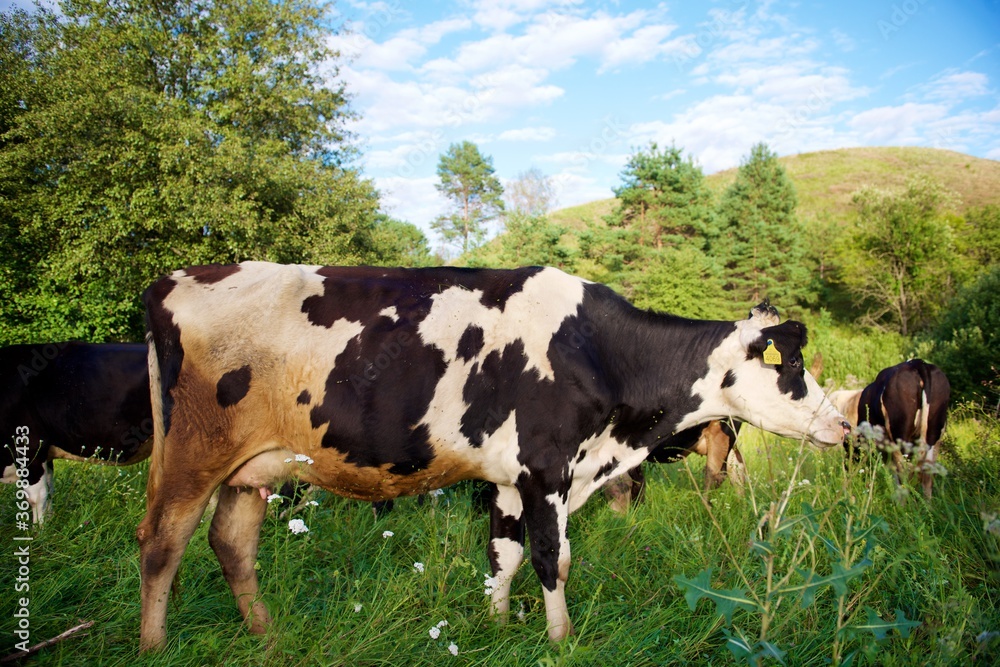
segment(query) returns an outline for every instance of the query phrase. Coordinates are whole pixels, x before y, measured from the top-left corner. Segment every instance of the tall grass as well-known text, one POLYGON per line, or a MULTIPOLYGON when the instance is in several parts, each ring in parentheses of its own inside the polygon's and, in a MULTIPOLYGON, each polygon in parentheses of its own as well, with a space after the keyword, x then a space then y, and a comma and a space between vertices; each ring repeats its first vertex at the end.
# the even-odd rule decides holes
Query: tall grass
MULTIPOLYGON (((168 648, 157 656, 138 656, 139 566, 134 531, 144 511, 145 465, 122 469, 57 462, 54 512, 31 544, 31 643, 56 635, 84 619, 96 622, 89 632, 47 648, 31 661, 43 665, 547 665, 780 664, 768 647, 788 665, 865 664, 869 665, 992 664, 999 658, 1000 598, 1000 423, 963 407, 953 413, 942 457, 949 475, 936 481, 934 500, 925 502, 914 483, 900 494, 888 469, 875 459, 845 466, 841 450, 820 452, 746 428, 740 442, 748 461, 749 481, 743 491, 729 483, 706 496, 700 489, 702 459, 648 468, 647 499, 624 516, 615 515, 597 495, 570 519, 573 562, 567 594, 577 634, 558 646, 547 641, 541 587, 528 563, 513 581, 510 622, 500 626, 489 615, 484 586, 488 519, 472 509, 468 486, 453 487, 421 506, 413 499, 400 500, 391 514, 376 521, 369 506, 321 492, 297 514, 310 532, 292 535, 276 504, 269 507, 259 558, 262 594, 276 622, 265 638, 248 635, 207 541, 207 520, 199 527, 183 559, 179 592, 168 611, 168 648), (683 582, 701 577, 715 591, 740 591, 755 604, 735 605, 728 621, 710 597, 701 597, 691 610, 683 582), (821 587, 816 580, 862 564, 854 575, 821 587), (869 612, 886 624, 884 638, 876 641, 869 612), (811 575, 813 601, 802 602, 811 575), (740 641, 752 650, 749 658, 739 656, 740 641)), ((5 655, 13 646, 13 488, 0 488, 0 586, 5 600, 0 629, 5 655)))

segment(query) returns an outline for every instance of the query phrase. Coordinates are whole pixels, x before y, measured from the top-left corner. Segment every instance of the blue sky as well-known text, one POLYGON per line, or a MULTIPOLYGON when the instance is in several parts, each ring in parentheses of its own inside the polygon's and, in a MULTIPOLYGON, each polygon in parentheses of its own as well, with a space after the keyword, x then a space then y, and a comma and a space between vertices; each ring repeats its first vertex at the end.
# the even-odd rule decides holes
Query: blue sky
POLYGON ((361 119, 352 126, 363 150, 363 171, 380 186, 389 213, 424 227, 447 207, 435 190, 437 160, 453 141, 472 140, 493 159, 497 174, 504 182, 535 166, 553 179, 560 207, 610 197, 629 154, 651 141, 683 147, 708 173, 735 167, 755 142, 764 141, 780 155, 856 146, 933 146, 1000 160, 1000 1, 948 2, 937 0, 844 0, 834 3, 729 0, 654 3, 547 0, 368 2, 353 0, 336 5, 349 30, 331 41, 349 59, 340 69, 361 119))
MULTIPOLYGON (((344 55, 339 74, 361 119, 351 125, 363 154, 359 164, 381 189, 386 212, 424 228, 448 206, 435 189, 437 160, 453 141, 472 140, 493 159, 498 176, 505 182, 534 166, 553 179, 559 208, 610 197, 629 154, 653 141, 680 146, 709 173, 737 166, 755 142, 764 141, 780 155, 856 146, 933 146, 1000 160, 1000 0, 841 0, 837 3, 727 0, 650 3, 589 0, 338 0, 332 13, 347 29, 330 43, 344 55)), ((26 0, 0 0, 0 9, 31 4, 26 0)))

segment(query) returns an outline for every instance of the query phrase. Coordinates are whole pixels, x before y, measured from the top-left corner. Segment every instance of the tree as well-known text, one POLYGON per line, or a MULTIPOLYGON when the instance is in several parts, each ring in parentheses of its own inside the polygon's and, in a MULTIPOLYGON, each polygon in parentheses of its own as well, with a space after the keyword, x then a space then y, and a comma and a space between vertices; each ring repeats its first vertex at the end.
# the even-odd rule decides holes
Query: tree
POLYGON ((954 399, 989 400, 988 408, 997 409, 1000 396, 1000 296, 1000 265, 994 264, 991 269, 981 274, 977 281, 963 290, 951 301, 938 322, 921 343, 920 355, 940 366, 951 382, 954 399))
POLYGON ((502 185, 495 175, 492 158, 481 154, 475 143, 464 141, 458 144, 452 144, 440 158, 437 171, 440 182, 435 188, 451 201, 452 213, 440 216, 432 224, 432 228, 441 234, 445 241, 450 243, 460 238, 463 253, 480 244, 487 234, 486 224, 500 215, 504 210, 502 185))
POLYGON ((763 142, 753 146, 749 155, 742 163, 733 182, 725 191, 720 204, 719 215, 722 232, 717 244, 713 244, 709 251, 724 265, 727 278, 727 289, 735 301, 755 303, 765 296, 780 304, 793 300, 805 304, 814 299, 814 286, 805 253, 804 230, 795 212, 797 201, 794 187, 774 153, 763 142))
POLYGON ((508 182, 504 192, 505 211, 508 217, 517 216, 524 218, 531 218, 543 216, 551 210, 555 202, 555 190, 551 179, 537 168, 534 167, 526 171, 519 173, 515 180, 508 182))
POLYGON ((22 67, 7 70, 0 91, 0 119, 6 131, 0 140, 0 216, 5 222, 4 250, 13 246, 16 255, 0 257, 0 339, 22 341, 71 337, 92 340, 137 339, 142 331, 141 290, 158 275, 189 264, 260 259, 317 263, 376 261, 379 252, 372 238, 378 202, 374 187, 349 166, 354 154, 343 126, 352 115, 342 87, 331 87, 319 70, 338 57, 325 46, 330 32, 325 5, 315 0, 166 0, 154 3, 109 3, 102 0, 63 0, 59 15, 40 9, 25 28, 6 16, 0 27, 4 62, 10 51, 27 54, 22 67))
POLYGON ((857 215, 857 225, 847 235, 838 252, 841 281, 863 308, 865 321, 873 325, 893 327, 905 336, 930 321, 956 290, 953 230, 940 211, 955 201, 955 196, 924 176, 911 178, 903 191, 898 192, 869 187, 858 190, 852 199, 857 215))
POLYGON ((674 146, 661 151, 654 141, 647 150, 639 150, 631 156, 621 175, 622 185, 613 190, 620 203, 610 221, 614 224, 633 226, 640 231, 640 240, 651 242, 658 250, 665 244, 673 246, 690 243, 699 249, 704 249, 709 239, 717 234, 711 192, 705 184, 703 172, 690 157, 684 159, 681 149, 674 146))
POLYGON ((377 223, 373 233, 374 242, 379 254, 379 264, 412 267, 434 266, 441 262, 432 254, 426 237, 422 231, 413 224, 395 219, 385 214, 380 213, 377 218, 377 223))

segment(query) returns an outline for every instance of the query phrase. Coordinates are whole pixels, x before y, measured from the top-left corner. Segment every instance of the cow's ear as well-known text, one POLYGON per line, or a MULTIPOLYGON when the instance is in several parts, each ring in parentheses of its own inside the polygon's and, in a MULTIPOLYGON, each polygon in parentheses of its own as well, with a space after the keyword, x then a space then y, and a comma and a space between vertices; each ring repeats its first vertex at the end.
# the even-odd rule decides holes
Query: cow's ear
POLYGON ((747 353, 747 358, 761 357, 766 346, 766 340, 760 327, 754 325, 752 321, 748 321, 740 333, 740 343, 747 353))

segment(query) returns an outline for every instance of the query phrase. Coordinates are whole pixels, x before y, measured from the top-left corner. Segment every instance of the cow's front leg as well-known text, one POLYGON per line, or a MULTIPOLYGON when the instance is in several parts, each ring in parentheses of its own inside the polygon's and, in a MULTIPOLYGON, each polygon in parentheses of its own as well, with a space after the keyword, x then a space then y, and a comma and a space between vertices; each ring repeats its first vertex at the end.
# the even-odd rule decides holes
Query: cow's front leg
POLYGON ((542 584, 546 610, 548 634, 552 641, 560 641, 573 632, 565 597, 565 589, 571 560, 570 547, 567 535, 567 523, 569 511, 568 498, 569 483, 559 484, 546 484, 539 476, 527 476, 519 484, 524 510, 528 535, 530 539, 532 564, 542 584))
POLYGON ((505 622, 510 603, 509 596, 512 578, 523 561, 525 532, 522 501, 519 492, 514 486, 500 485, 495 488, 490 505, 490 526, 491 534, 488 554, 495 583, 493 587, 491 613, 496 614, 500 623, 505 622))

